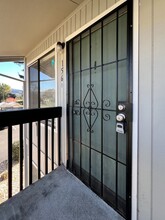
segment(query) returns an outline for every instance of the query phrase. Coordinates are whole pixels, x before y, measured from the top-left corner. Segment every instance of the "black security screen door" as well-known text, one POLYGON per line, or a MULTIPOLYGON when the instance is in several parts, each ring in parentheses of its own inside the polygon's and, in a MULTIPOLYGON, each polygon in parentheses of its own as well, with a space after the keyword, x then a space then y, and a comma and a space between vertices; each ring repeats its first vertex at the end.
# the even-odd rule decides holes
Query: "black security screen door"
POLYGON ((123 216, 127 218, 130 196, 130 168, 129 164, 131 160, 130 156, 130 126, 131 122, 130 109, 130 83, 129 58, 128 47, 129 49, 127 14, 127 6, 123 6, 85 31, 68 42, 68 48, 69 96, 69 169, 94 191, 123 216))

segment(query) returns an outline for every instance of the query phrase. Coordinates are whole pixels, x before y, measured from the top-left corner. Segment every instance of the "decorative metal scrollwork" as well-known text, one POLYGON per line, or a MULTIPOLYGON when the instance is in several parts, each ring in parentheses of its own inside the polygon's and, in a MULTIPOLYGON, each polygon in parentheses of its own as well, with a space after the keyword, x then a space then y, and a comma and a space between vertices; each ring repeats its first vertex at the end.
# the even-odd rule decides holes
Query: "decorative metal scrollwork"
POLYGON ((88 91, 87 92, 83 102, 83 106, 86 108, 91 108, 89 107, 96 108, 100 105, 99 104, 98 101, 94 92, 92 88, 94 87, 94 84, 87 84, 88 91), (93 101, 88 101, 91 100, 93 101))
POLYGON ((90 110, 88 109, 84 109, 83 112, 84 117, 88 127, 87 131, 89 132, 90 127, 90 123, 88 117, 89 115, 90 117, 90 110))
POLYGON ((106 112, 106 114, 104 111, 103 115, 103 119, 106 121, 109 121, 111 118, 110 114, 106 112))
POLYGON ((81 115, 80 110, 73 110, 73 115, 80 115, 80 113, 81 115))
POLYGON ((90 110, 88 109, 84 109, 83 113, 87 115, 88 117, 90 114, 90 110))
POLYGON ((80 104, 80 100, 78 99, 74 101, 74 105, 78 105, 79 107, 80 104))
POLYGON ((91 112, 91 124, 90 129, 93 134, 94 131, 92 129, 98 117, 98 111, 96 109, 92 109, 91 112))
POLYGON ((87 88, 93 88, 94 86, 94 84, 87 84, 87 88))
POLYGON ((106 100, 108 99, 104 100, 103 101, 103 108, 108 107, 110 107, 111 103, 110 100, 106 100))
POLYGON ((98 117, 98 111, 95 109, 84 109, 83 112, 84 117, 88 127, 87 131, 93 133, 94 131, 92 129, 98 117), (89 118, 87 117, 91 116, 90 120, 89 122, 89 118))
POLYGON ((96 106, 97 105, 96 102, 92 101, 91 102, 91 106, 96 106))
POLYGON ((99 105, 99 103, 93 90, 94 86, 94 84, 87 84, 87 88, 88 88, 86 95, 83 102, 83 106, 85 109, 83 110, 83 114, 88 127, 87 131, 93 133, 94 131, 92 129, 98 117, 98 113, 97 109, 99 105), (92 116, 91 117, 89 122, 88 116, 92 116))

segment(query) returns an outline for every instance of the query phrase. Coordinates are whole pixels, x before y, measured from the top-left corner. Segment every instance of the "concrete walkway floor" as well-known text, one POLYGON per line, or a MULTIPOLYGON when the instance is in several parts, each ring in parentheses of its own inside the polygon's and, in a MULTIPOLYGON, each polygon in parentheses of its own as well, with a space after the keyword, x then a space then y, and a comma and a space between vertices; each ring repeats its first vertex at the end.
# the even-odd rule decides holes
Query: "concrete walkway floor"
POLYGON ((5 202, 0 205, 0 220, 48 220, 46 219, 53 220, 122 220, 124 219, 111 208, 101 199, 95 194, 78 179, 67 170, 66 170, 64 166, 60 166, 54 171, 50 173, 21 192, 5 202))

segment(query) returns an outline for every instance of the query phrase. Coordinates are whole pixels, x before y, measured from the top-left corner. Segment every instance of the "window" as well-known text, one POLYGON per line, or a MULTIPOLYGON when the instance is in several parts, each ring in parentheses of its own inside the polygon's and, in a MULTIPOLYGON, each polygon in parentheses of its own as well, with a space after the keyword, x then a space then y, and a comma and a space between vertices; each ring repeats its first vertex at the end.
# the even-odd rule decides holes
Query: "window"
POLYGON ((24 58, 22 57, 0 57, 0 111, 3 110, 3 111, 17 109, 22 109, 23 107, 24 83, 24 58))
POLYGON ((55 55, 54 50, 47 54, 43 57, 37 60, 37 62, 30 66, 29 69, 29 87, 30 85, 29 92, 30 90, 29 100, 30 108, 40 108, 51 107, 55 106, 55 55))

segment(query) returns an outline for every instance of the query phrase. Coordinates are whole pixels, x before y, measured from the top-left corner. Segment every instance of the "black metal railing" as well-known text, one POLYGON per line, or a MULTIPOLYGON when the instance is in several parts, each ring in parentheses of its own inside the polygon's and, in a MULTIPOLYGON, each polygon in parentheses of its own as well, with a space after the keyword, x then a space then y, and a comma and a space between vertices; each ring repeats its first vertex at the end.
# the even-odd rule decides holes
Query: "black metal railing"
POLYGON ((52 108, 32 109, 28 109, 9 111, 0 112, 0 128, 7 127, 8 131, 8 198, 12 197, 12 126, 17 125, 19 126, 19 143, 20 149, 19 147, 20 169, 20 192, 23 188, 23 159, 24 151, 23 153, 24 138, 24 134, 25 124, 29 126, 26 126, 29 142, 28 144, 29 150, 29 159, 28 166, 29 174, 28 172, 29 180, 29 185, 32 184, 32 180, 33 148, 33 122, 37 122, 37 150, 38 148, 37 157, 38 165, 37 170, 38 179, 42 178, 41 177, 41 163, 44 163, 45 167, 45 174, 49 173, 48 172, 48 126, 51 130, 51 170, 54 170, 54 152, 55 154, 54 147, 55 143, 54 142, 54 131, 55 125, 54 121, 57 117, 57 122, 56 126, 58 131, 58 141, 57 139, 58 147, 58 160, 57 165, 60 165, 60 159, 61 139, 60 141, 61 133, 61 125, 62 107, 50 107, 52 108), (41 162, 41 122, 45 127, 45 144, 44 142, 45 148, 45 160, 41 162))

